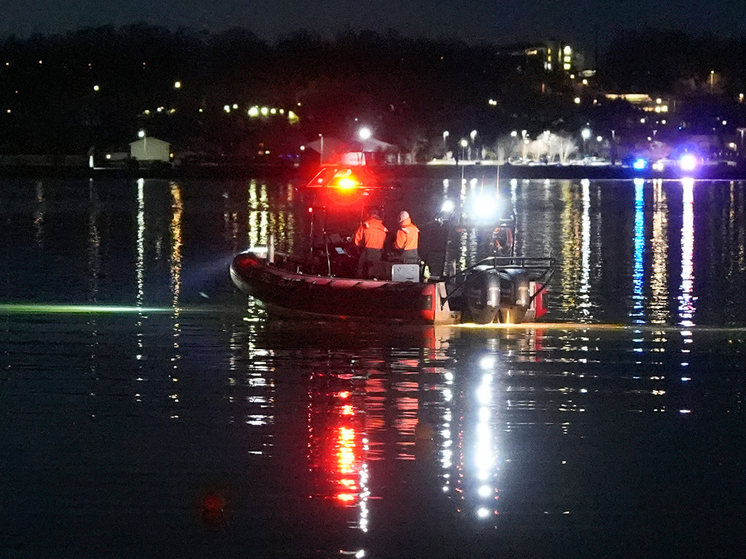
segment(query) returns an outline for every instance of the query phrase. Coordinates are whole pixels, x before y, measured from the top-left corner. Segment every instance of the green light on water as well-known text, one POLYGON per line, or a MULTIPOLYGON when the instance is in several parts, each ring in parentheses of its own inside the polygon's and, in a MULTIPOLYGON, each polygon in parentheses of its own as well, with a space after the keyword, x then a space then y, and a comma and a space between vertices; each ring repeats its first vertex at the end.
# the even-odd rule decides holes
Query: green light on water
POLYGON ((161 313, 172 312, 174 308, 166 307, 147 307, 127 306, 105 305, 73 305, 51 304, 0 304, 0 312, 11 313, 50 314, 56 313, 81 314, 94 314, 143 313, 161 313))

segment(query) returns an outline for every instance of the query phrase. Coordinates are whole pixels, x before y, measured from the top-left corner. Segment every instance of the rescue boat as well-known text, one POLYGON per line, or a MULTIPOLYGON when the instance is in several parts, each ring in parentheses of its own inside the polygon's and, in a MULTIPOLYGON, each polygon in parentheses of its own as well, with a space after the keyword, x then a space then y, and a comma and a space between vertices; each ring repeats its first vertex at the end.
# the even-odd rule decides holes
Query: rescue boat
MULTIPOLYGON (((290 318, 337 319, 364 319, 426 324, 489 323, 509 323, 534 322, 547 312, 544 295, 552 264, 551 259, 537 258, 491 257, 451 277, 433 280, 422 278, 418 264, 391 264, 391 279, 362 279, 314 273, 306 269, 306 263, 286 254, 272 253, 267 247, 246 250, 235 256, 230 267, 231 280, 243 292, 259 300, 271 316, 290 318)), ((388 266, 382 262, 384 271, 388 266)))
MULTIPOLYGON (((301 256, 276 251, 271 236, 266 247, 251 248, 235 255, 230 267, 231 280, 243 292, 261 302, 271 316, 290 318, 391 321, 416 324, 501 323, 534 322, 547 312, 545 292, 554 272, 554 259, 517 257, 513 254, 514 216, 500 220, 493 233, 492 253, 467 268, 443 275, 441 265, 437 275, 429 275, 427 270, 438 267, 424 261, 417 264, 401 263, 393 260, 376 263, 366 279, 355 278, 356 256, 350 240, 327 227, 326 212, 331 207, 357 211, 361 222, 367 209, 386 201, 393 189, 380 182, 366 167, 326 166, 305 186, 303 194, 310 197, 311 233, 310 250, 301 256)), ((439 216, 438 221, 442 227, 450 226, 439 216)))

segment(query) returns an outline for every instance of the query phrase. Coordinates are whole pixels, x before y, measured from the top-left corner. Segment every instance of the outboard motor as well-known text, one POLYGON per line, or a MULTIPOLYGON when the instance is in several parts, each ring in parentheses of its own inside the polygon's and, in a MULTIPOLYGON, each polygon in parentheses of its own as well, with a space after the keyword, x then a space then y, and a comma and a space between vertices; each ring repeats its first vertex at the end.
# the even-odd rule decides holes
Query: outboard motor
POLYGON ((486 324, 493 322, 496 317, 500 307, 500 277, 496 270, 491 269, 489 270, 476 270, 468 279, 465 288, 465 295, 468 309, 472 319, 475 323, 486 324))

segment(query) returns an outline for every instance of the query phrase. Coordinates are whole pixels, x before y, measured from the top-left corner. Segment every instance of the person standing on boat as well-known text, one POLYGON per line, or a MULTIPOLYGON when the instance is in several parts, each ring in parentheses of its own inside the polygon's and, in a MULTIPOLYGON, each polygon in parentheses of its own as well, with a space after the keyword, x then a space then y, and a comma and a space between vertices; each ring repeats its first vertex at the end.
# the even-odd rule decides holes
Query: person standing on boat
POLYGON ((359 278, 365 278, 369 276, 369 271, 372 263, 381 261, 384 245, 388 231, 384 225, 377 211, 373 211, 370 215, 358 228, 354 237, 354 243, 361 251, 358 261, 357 274, 359 278))
POLYGON ((399 215, 399 228, 396 234, 393 247, 398 253, 403 263, 419 263, 418 247, 419 237, 419 229, 414 225, 408 212, 403 210, 399 215))

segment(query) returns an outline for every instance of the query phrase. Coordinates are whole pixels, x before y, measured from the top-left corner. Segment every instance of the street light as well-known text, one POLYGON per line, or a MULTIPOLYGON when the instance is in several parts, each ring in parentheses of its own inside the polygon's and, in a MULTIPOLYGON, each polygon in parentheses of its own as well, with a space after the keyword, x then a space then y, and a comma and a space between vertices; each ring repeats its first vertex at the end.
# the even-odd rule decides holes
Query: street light
POLYGON ((370 128, 366 127, 361 127, 358 132, 358 135, 361 140, 367 140, 371 138, 372 136, 372 132, 370 128))
POLYGON ((465 138, 460 141, 460 145, 462 149, 462 163, 464 159, 464 151, 467 146, 468 146, 468 142, 465 138))

